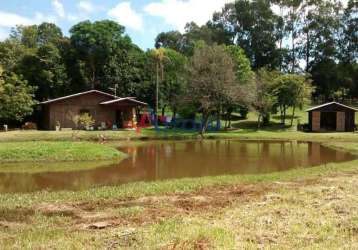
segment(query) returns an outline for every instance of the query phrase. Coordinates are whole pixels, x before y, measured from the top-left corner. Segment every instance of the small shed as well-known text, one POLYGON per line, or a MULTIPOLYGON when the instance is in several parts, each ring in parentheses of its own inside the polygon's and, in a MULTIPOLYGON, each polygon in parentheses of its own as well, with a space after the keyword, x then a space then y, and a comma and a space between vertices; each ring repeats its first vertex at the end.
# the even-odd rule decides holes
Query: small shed
POLYGON ((306 110, 309 114, 309 130, 313 132, 334 132, 332 131, 341 132, 353 132, 355 129, 355 113, 357 109, 347 106, 337 102, 326 103, 306 110))

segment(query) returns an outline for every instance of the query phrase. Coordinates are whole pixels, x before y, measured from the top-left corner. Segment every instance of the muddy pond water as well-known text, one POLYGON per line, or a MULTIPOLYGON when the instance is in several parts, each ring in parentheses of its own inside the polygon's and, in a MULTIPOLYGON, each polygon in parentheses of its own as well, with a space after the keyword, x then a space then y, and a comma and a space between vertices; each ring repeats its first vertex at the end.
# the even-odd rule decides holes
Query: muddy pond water
POLYGON ((349 161, 357 158, 357 156, 326 147, 318 143, 306 142, 266 141, 211 140, 203 141, 164 141, 133 143, 129 143, 118 148, 130 156, 119 163, 100 163, 88 169, 73 170, 78 163, 72 163, 68 171, 62 169, 55 171, 56 165, 47 164, 45 171, 25 171, 35 166, 24 163, 5 167, 0 169, 0 193, 29 192, 44 190, 84 190, 95 186, 116 185, 139 181, 150 181, 177 178, 242 174, 256 174, 283 171, 294 168, 308 167, 335 162, 349 161))

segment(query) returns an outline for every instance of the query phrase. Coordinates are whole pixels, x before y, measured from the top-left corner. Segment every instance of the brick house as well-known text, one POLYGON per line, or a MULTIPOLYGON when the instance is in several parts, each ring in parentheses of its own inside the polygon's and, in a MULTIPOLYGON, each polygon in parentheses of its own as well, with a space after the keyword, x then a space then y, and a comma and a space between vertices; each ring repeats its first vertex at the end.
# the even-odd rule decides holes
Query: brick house
POLYGON ((40 103, 41 107, 41 120, 39 124, 40 128, 48 130, 54 130, 58 122, 62 128, 69 128, 76 129, 76 125, 74 121, 74 117, 81 114, 86 113, 90 114, 95 119, 95 128, 101 127, 105 124, 106 128, 111 129, 114 125, 120 128, 135 128, 137 123, 136 116, 136 110, 141 107, 146 106, 148 104, 139 101, 132 97, 119 98, 104 92, 96 90, 92 90, 83 92, 50 100, 46 101, 40 103))

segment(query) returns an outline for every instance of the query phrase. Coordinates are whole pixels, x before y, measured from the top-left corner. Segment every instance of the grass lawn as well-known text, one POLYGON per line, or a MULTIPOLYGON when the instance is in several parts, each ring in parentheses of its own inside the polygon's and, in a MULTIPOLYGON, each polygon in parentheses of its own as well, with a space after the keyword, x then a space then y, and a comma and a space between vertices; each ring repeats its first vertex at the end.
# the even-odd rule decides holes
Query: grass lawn
MULTIPOLYGON (((281 126, 278 115, 272 115, 270 126, 264 127, 257 131, 257 114, 250 112, 247 119, 242 120, 238 116, 234 116, 232 124, 233 130, 227 131, 222 130, 218 132, 208 132, 205 138, 225 138, 248 139, 267 139, 315 141, 348 141, 353 142, 358 141, 358 133, 310 133, 300 132, 296 130, 297 122, 299 120, 301 124, 307 122, 308 114, 303 110, 297 110, 292 127, 288 125, 290 121, 286 120, 286 126, 281 126)), ((176 129, 163 129, 156 131, 152 128, 146 129, 141 129, 140 133, 133 131, 127 131, 123 130, 115 131, 28 131, 13 131, 0 133, 0 142, 47 141, 102 141, 103 137, 107 141, 147 140, 152 139, 197 139, 199 134, 195 131, 176 129)), ((355 121, 358 123, 358 114, 355 121)))
POLYGON ((30 140, 25 142, 8 142, 0 143, 0 163, 25 162, 52 162, 95 161, 117 159, 121 158, 124 154, 111 147, 89 142, 73 142, 67 141, 59 142, 37 141, 31 142, 30 140))

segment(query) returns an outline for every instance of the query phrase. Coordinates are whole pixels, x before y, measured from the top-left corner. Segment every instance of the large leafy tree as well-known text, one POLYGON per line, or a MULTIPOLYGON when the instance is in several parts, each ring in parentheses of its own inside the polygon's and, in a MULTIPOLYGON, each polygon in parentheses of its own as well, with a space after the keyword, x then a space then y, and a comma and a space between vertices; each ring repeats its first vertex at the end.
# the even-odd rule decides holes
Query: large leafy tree
POLYGON ((158 48, 163 47, 172 49, 183 54, 187 56, 192 56, 195 48, 199 43, 203 42, 209 45, 219 44, 228 45, 233 44, 233 40, 232 33, 225 30, 223 26, 220 22, 213 21, 209 20, 205 25, 200 26, 193 22, 187 23, 185 27, 185 32, 182 34, 178 31, 163 32, 158 35, 155 42, 155 47, 158 48))
POLYGON ((304 103, 311 97, 312 91, 311 80, 304 75, 290 74, 280 74, 274 81, 273 92, 276 98, 276 104, 280 110, 281 118, 281 123, 285 124, 287 113, 287 109, 292 106, 291 126, 292 126, 295 113, 295 109, 298 107, 302 108, 304 103))
POLYGON ((28 49, 22 44, 18 41, 14 39, 7 39, 3 42, 0 42, 0 65, 2 65, 3 69, 9 71, 14 71, 15 68, 26 54, 28 53, 28 49))
POLYGON ((162 47, 172 49, 178 51, 183 51, 185 45, 184 42, 184 36, 178 31, 171 31, 167 32, 162 32, 158 34, 155 40, 155 47, 158 49, 162 47))
POLYGON ((178 52, 170 49, 164 49, 165 59, 163 62, 164 66, 163 67, 164 73, 162 82, 160 87, 162 98, 161 97, 162 107, 162 115, 166 114, 165 113, 165 109, 168 105, 173 112, 173 117, 175 117, 179 105, 180 105, 183 94, 186 86, 185 71, 185 67, 187 63, 187 58, 178 52))
POLYGON ((18 122, 22 121, 24 117, 32 114, 33 108, 36 102, 33 99, 33 95, 34 87, 28 86, 26 81, 14 73, 5 73, 0 66, 0 122, 6 123, 11 122, 18 122))
POLYGON ((60 28, 53 24, 47 23, 43 23, 38 26, 37 25, 29 26, 18 26, 12 33, 12 38, 7 41, 8 44, 20 49, 21 48, 22 55, 20 55, 18 60, 13 68, 13 71, 22 75, 28 82, 32 86, 36 86, 36 99, 41 101, 59 96, 67 93, 66 88, 69 84, 69 78, 67 74, 63 55, 61 49, 61 44, 64 39, 60 28))
POLYGON ((223 103, 226 99, 239 100, 243 95, 240 87, 236 82, 235 66, 232 59, 223 46, 213 45, 215 46, 203 46, 195 49, 194 55, 190 60, 188 70, 189 76, 187 97, 191 102, 195 104, 202 114, 203 122, 201 133, 202 136, 205 133, 208 123, 210 115, 220 112, 223 103))
POLYGON ((258 116, 258 129, 263 125, 268 125, 270 119, 270 115, 273 110, 274 106, 277 101, 277 98, 274 93, 274 81, 277 76, 277 72, 269 71, 264 68, 262 68, 257 71, 256 76, 254 89, 254 98, 252 103, 253 109, 257 112, 258 116))
POLYGON ((228 45, 230 46, 225 46, 225 50, 231 58, 234 65, 234 69, 236 77, 236 83, 245 94, 238 100, 229 96, 224 100, 222 108, 222 111, 225 112, 225 116, 227 121, 227 127, 231 127, 231 114, 236 110, 248 110, 253 100, 254 96, 252 91, 254 83, 254 73, 251 69, 250 62, 246 56, 244 52, 240 47, 233 45, 228 45))
POLYGON ((254 69, 257 69, 264 66, 268 67, 272 69, 279 67, 281 61, 280 56, 281 56, 280 52, 277 48, 276 43, 280 40, 280 36, 277 33, 277 28, 281 23, 277 15, 274 14, 271 8, 271 2, 268 0, 255 0, 251 1, 247 0, 238 0, 233 3, 226 4, 224 8, 221 12, 214 15, 214 21, 220 24, 223 29, 228 32, 231 32, 233 40, 235 41, 238 46, 242 47, 249 58, 254 69))
POLYGON ((127 51, 131 49, 132 43, 129 37, 124 34, 125 28, 114 21, 105 20, 95 22, 85 21, 77 24, 70 29, 71 43, 77 54, 77 58, 83 62, 85 66, 85 72, 84 74, 88 83, 91 88, 100 87, 104 88, 107 86, 99 86, 105 81, 105 67, 108 72, 108 67, 118 66, 117 63, 127 56, 127 51))
POLYGON ((356 64, 358 60, 358 1, 354 0, 349 0, 346 8, 342 17, 341 30, 341 39, 340 46, 341 46, 340 57, 339 55, 341 61, 347 64, 356 64))

